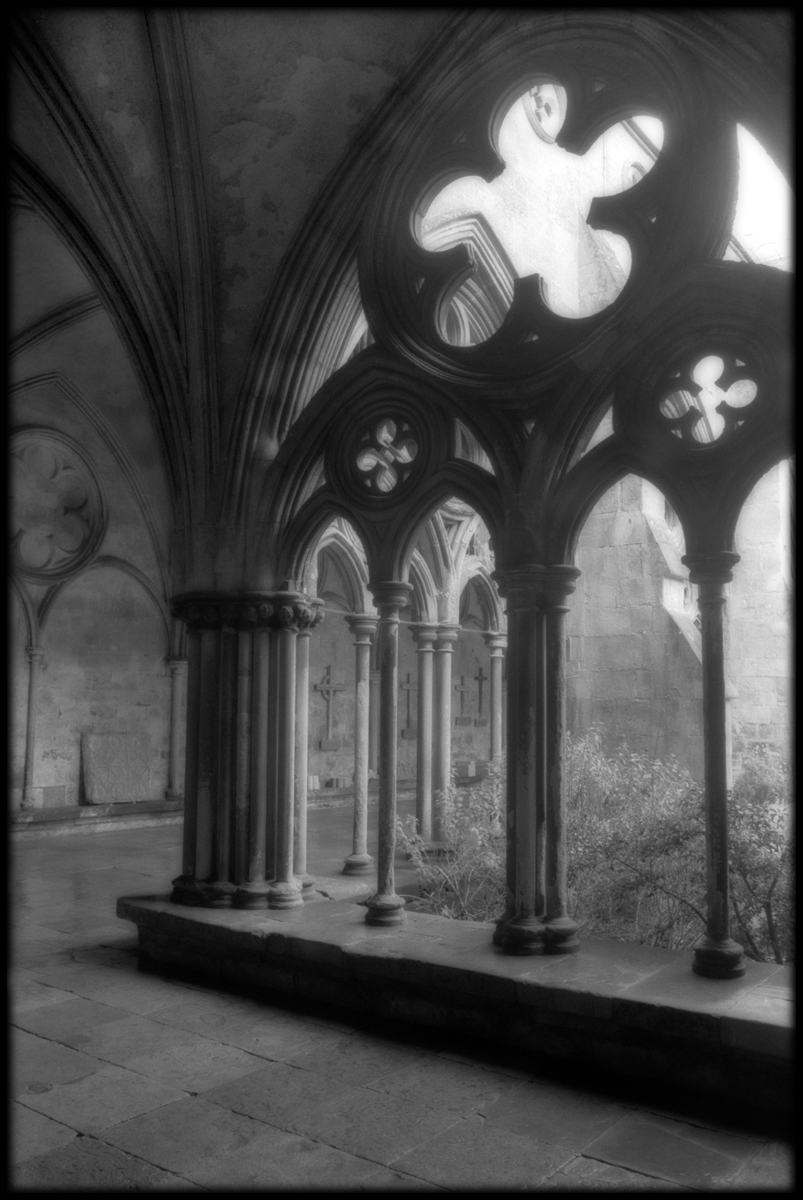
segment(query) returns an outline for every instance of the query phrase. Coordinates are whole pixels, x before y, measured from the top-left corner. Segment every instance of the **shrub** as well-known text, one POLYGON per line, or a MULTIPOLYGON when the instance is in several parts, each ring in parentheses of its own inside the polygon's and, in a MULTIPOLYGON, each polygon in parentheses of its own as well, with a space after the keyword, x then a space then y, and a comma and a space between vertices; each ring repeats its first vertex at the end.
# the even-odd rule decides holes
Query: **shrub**
MULTIPOLYGON (((702 789, 676 759, 658 760, 622 747, 611 753, 604 749, 602 728, 596 726, 582 736, 566 738, 566 826, 569 911, 584 933, 676 949, 691 947, 705 930, 706 898, 705 831, 702 789)), ((752 959, 782 963, 793 961, 791 772, 777 753, 764 749, 746 759, 729 801, 732 933, 752 959)), ((419 879, 420 903, 428 911, 461 919, 491 921, 503 911, 505 894, 504 771, 494 764, 487 778, 469 788, 450 787, 442 802, 448 851, 436 857, 427 854, 412 817, 399 830, 401 843, 412 859, 419 879)))

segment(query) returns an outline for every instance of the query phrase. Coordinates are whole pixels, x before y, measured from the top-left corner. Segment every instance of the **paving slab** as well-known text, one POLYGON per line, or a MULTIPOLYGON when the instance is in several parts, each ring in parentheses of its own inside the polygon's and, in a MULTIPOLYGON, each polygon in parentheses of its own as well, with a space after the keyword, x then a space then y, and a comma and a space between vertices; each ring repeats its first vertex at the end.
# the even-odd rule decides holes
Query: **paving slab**
MULTIPOLYGON (((223 1192, 235 1189, 291 1189, 356 1190, 363 1186, 382 1187, 376 1164, 325 1144, 278 1129, 266 1129, 263 1135, 241 1150, 215 1158, 188 1172, 190 1178, 208 1188, 223 1192)), ((385 1186, 393 1180, 393 1172, 386 1172, 385 1186)))
POLYGON ((758 1141, 645 1114, 627 1116, 595 1141, 585 1147, 585 1156, 688 1187, 705 1189, 726 1187, 731 1184, 741 1169, 754 1159, 762 1145, 758 1141))
POLYGON ((523 1081, 511 1075, 456 1061, 427 1057, 416 1063, 387 1075, 368 1086, 373 1090, 440 1111, 448 1111, 463 1115, 483 1110, 504 1096, 515 1097, 525 1085, 523 1081))
POLYGON ((65 1145, 77 1136, 75 1130, 33 1110, 21 1103, 13 1101, 9 1110, 9 1155, 12 1163, 19 1163, 65 1145))
POLYGON ((609 1103, 572 1088, 549 1081, 527 1082, 521 1087, 482 1106, 480 1110, 488 1126, 497 1127, 522 1136, 535 1138, 540 1142, 568 1147, 577 1152, 629 1114, 627 1109, 617 1103, 609 1103))
POLYGON ((322 1141, 350 1153, 386 1166, 420 1146, 435 1133, 444 1130, 460 1119, 456 1113, 439 1109, 427 1108, 421 1104, 359 1088, 350 1091, 321 1105, 308 1103, 302 1108, 298 1108, 286 1125, 292 1130, 313 1139, 322 1141))
POLYGON ((574 1192, 593 1191, 616 1192, 684 1192, 689 1190, 681 1186, 602 1162, 580 1156, 574 1159, 548 1178, 536 1191, 563 1191, 574 1192))
POLYGON ((733 1182, 734 1189, 742 1191, 766 1191, 770 1190, 789 1191, 794 1190, 795 1180, 795 1156, 792 1147, 784 1144, 772 1143, 763 1146, 752 1160, 738 1173, 733 1182))
POLYGON ((13 1181, 15 1189, 43 1192, 60 1191, 100 1192, 166 1190, 174 1191, 199 1190, 195 1185, 101 1141, 88 1137, 78 1137, 67 1146, 23 1162, 14 1170, 13 1181))
POLYGON ((105 1064, 95 1058, 28 1032, 12 1028, 9 1047, 10 1053, 9 1094, 15 1097, 22 1096, 35 1091, 48 1089, 57 1084, 79 1080, 101 1069, 105 1064))
POLYGON ((108 1022, 89 1032, 70 1034, 70 1044, 81 1047, 86 1053, 110 1063, 125 1065, 131 1060, 144 1055, 167 1050, 172 1047, 196 1045, 200 1037, 189 1032, 162 1024, 146 1018, 121 1013, 120 1019, 108 1022))
POLYGON ((199 1098, 189 1097, 113 1127, 103 1133, 105 1141, 151 1164, 183 1176, 221 1155, 240 1151, 265 1133, 265 1126, 259 1122, 199 1098))
POLYGON ((330 1101, 339 1103, 347 1099, 355 1090, 351 1085, 331 1076, 320 1075, 290 1066, 282 1062, 273 1062, 236 1081, 209 1090, 204 1096, 207 1101, 278 1127, 298 1131, 297 1126, 310 1111, 318 1111, 330 1101))
POLYGON ((97 1134, 109 1127, 182 1098, 184 1093, 176 1086, 170 1086, 114 1066, 104 1066, 102 1069, 82 1079, 54 1085, 46 1091, 26 1093, 19 1100, 28 1107, 85 1134, 97 1134))
POLYGON ((394 1160, 394 1167, 451 1190, 498 1189, 530 1190, 542 1183, 573 1156, 568 1148, 547 1144, 494 1127, 489 1128, 481 1118, 475 1116, 464 1120, 437 1134, 408 1154, 394 1160))
POLYGON ((427 1056, 425 1052, 406 1045, 395 1045, 385 1039, 375 1038, 362 1034, 356 1037, 345 1037, 329 1043, 317 1043, 304 1053, 288 1056, 285 1060, 289 1065, 333 1077, 355 1085, 369 1084, 390 1077, 401 1069, 424 1062, 427 1056))
POLYGON ((160 1009, 152 1015, 157 1022, 196 1033, 226 1045, 238 1048, 260 1058, 274 1061, 283 1060, 296 1053, 304 1053, 326 1040, 337 1040, 343 1035, 315 1023, 264 1010, 250 1005, 246 1008, 228 1004, 220 1009, 206 997, 200 998, 160 1009))
POLYGON ((32 979, 24 982, 18 982, 13 988, 11 999, 11 1010, 15 1015, 52 1004, 57 1004, 74 998, 71 992, 52 987, 32 979))
POLYGON ((229 1045, 223 1045, 205 1038, 200 1038, 197 1042, 166 1047, 147 1055, 137 1056, 127 1061, 127 1068, 155 1080, 160 1080, 184 1091, 195 1094, 205 1092, 212 1088, 239 1078, 265 1066, 263 1059, 229 1045))

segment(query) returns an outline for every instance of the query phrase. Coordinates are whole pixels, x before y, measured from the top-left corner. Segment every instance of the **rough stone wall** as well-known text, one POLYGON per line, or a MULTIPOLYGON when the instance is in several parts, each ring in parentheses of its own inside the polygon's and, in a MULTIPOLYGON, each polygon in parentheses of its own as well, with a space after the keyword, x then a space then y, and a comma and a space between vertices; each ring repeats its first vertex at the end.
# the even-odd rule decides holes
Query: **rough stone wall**
POLYGON ((728 666, 737 695, 732 699, 733 745, 735 763, 756 744, 790 747, 791 732, 792 647, 791 643, 792 589, 789 526, 789 465, 784 463, 768 472, 758 483, 742 513, 735 535, 735 548, 742 558, 736 566, 728 603, 729 621, 728 666))
POLYGON ((89 571, 65 588, 50 617, 42 640, 45 653, 41 670, 37 712, 37 755, 34 796, 37 806, 76 805, 82 800, 81 759, 81 734, 133 734, 147 739, 151 767, 145 779, 130 779, 130 800, 163 798, 167 784, 167 741, 170 707, 170 681, 165 659, 167 653, 166 632, 157 608, 138 583, 118 570, 102 568, 89 571))

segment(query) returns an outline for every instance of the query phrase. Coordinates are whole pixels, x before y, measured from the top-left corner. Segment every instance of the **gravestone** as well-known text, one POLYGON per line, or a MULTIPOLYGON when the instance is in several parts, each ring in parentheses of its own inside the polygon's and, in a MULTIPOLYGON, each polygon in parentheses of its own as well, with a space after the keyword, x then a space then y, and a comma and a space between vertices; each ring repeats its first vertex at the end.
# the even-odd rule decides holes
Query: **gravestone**
POLYGON ((151 787, 151 755, 147 736, 139 734, 86 734, 82 735, 82 760, 85 800, 87 804, 96 805, 115 803, 128 803, 158 798, 151 787))

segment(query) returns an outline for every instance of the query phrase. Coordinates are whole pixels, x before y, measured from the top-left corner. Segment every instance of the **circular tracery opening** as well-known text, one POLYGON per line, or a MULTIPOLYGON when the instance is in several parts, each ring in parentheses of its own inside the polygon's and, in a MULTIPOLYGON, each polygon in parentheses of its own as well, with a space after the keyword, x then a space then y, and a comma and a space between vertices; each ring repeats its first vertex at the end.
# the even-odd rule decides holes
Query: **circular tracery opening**
POLYGON ((418 454, 418 442, 412 434, 411 426, 406 421, 384 418, 372 426, 361 438, 361 447, 356 456, 356 464, 358 475, 366 489, 373 494, 388 495, 409 477, 414 461, 418 454))

